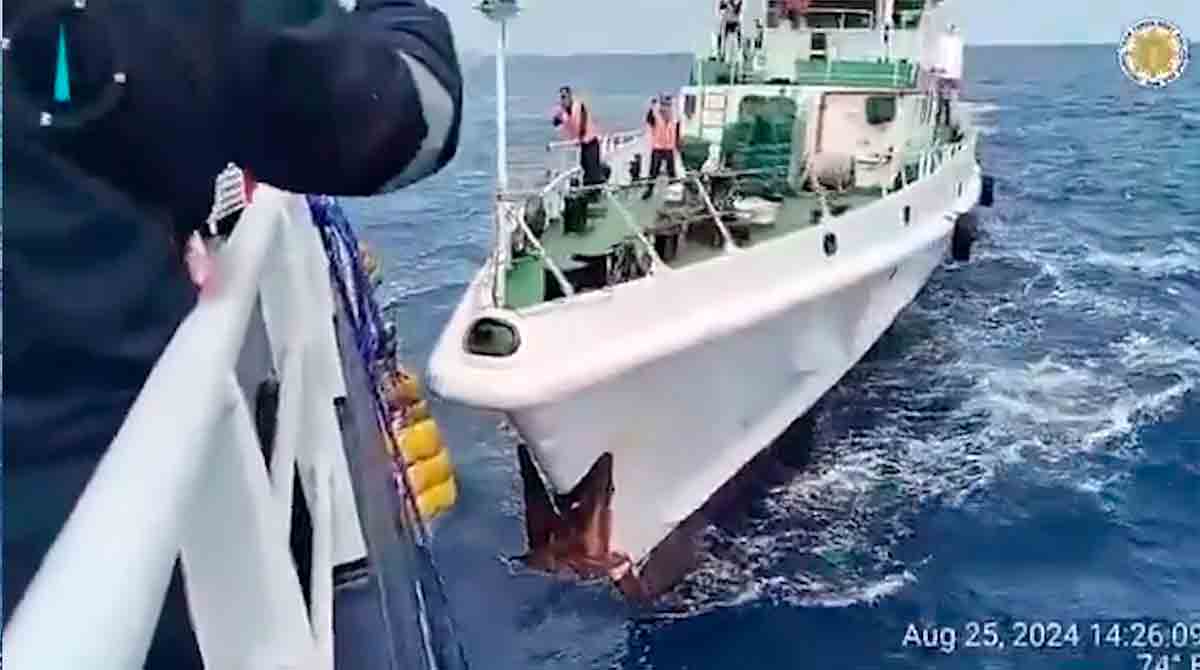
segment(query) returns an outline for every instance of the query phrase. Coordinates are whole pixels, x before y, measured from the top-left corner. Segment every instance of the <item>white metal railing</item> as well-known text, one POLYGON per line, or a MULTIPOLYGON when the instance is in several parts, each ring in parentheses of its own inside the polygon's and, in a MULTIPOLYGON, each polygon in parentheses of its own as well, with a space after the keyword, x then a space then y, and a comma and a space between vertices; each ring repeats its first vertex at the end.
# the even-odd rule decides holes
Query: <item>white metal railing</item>
MULTIPOLYGON (((526 243, 530 244, 541 257, 545 266, 555 278, 565 296, 574 295, 575 291, 573 286, 562 271, 541 244, 539 239, 528 226, 525 220, 523 208, 509 207, 503 209, 502 228, 505 232, 504 239, 509 241, 504 244, 511 247, 512 232, 519 231, 526 243)), ((497 272, 502 275, 506 273, 506 266, 501 266, 497 272)))
MULTIPOLYGON (((526 223, 524 204, 516 201, 520 194, 510 193, 499 196, 494 214, 496 237, 491 255, 492 272, 487 289, 493 305, 499 307, 505 304, 507 273, 512 260, 513 237, 519 235, 523 243, 532 247, 538 253, 565 296, 574 295, 575 291, 566 276, 541 245, 540 241, 526 223)), ((582 171, 579 165, 579 140, 562 140, 546 144, 548 181, 537 192, 528 194, 540 200, 547 219, 560 219, 563 214, 566 198, 573 188, 573 181, 582 171)), ((645 139, 645 129, 615 132, 600 137, 601 161, 607 160, 620 151, 628 150, 631 145, 645 139)))
POLYGON ((126 670, 143 665, 175 561, 181 558, 193 627, 207 668, 332 668, 332 568, 366 555, 333 401, 345 392, 331 320, 334 306, 324 252, 304 198, 260 186, 228 242, 216 253, 220 284, 216 294, 202 299, 171 340, 4 631, 5 662, 11 668, 126 670), (274 369, 281 371, 278 425, 270 467, 265 466, 250 409, 234 371, 257 305, 271 346, 274 369), (307 611, 289 547, 293 467, 299 470, 312 521, 311 617, 307 611))
MULTIPOLYGON (((577 174, 580 170, 579 166, 580 154, 580 142, 576 140, 563 140, 547 143, 546 148, 547 156, 547 169, 552 180, 567 172, 577 174)), ((605 160, 614 152, 642 138, 645 134, 645 129, 619 131, 600 136, 601 160, 605 160)))

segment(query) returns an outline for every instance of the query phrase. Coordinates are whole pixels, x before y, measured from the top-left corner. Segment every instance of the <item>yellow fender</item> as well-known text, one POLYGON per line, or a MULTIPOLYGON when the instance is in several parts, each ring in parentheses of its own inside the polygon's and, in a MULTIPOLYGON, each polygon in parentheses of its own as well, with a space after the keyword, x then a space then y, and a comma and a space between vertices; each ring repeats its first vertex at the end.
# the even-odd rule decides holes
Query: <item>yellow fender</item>
POLYGON ((406 408, 403 413, 403 421, 406 426, 430 419, 430 414, 428 404, 425 400, 420 400, 406 408))
POLYGON ((422 400, 421 388, 417 377, 404 371, 397 371, 385 378, 383 385, 385 396, 390 408, 396 410, 407 406, 422 400))
POLYGON ((452 465, 447 451, 443 449, 431 458, 411 463, 408 467, 408 480, 415 493, 419 495, 445 482, 453 479, 454 475, 452 465))
POLYGON ((424 400, 418 379, 404 370, 399 370, 386 377, 381 385, 390 410, 389 430, 393 439, 389 441, 389 450, 393 458, 402 460, 405 465, 406 477, 416 499, 418 511, 423 519, 428 521, 450 509, 458 498, 453 465, 436 422, 431 418, 428 403, 424 400))
POLYGON ((451 479, 416 497, 418 511, 422 518, 427 521, 434 518, 453 507, 457 498, 457 490, 455 481, 451 479))
POLYGON ((443 446, 439 428, 433 419, 425 419, 402 428, 397 440, 405 463, 409 464, 431 458, 443 450, 443 446))

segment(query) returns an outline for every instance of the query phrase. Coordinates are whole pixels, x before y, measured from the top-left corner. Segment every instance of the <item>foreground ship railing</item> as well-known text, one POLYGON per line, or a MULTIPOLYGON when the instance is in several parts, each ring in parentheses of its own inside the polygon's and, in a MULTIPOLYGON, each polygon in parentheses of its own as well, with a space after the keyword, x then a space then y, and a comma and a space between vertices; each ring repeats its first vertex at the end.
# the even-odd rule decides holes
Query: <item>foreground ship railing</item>
MULTIPOLYGON (((124 670, 143 665, 175 561, 180 558, 196 638, 207 667, 412 668, 449 667, 432 637, 446 627, 426 612, 432 589, 421 584, 426 570, 413 539, 380 522, 396 520, 395 509, 369 488, 361 445, 363 419, 347 434, 344 405, 361 403, 362 388, 346 388, 354 370, 338 352, 347 346, 330 325, 340 311, 331 288, 327 259, 305 198, 261 187, 217 257, 221 286, 186 318, 167 347, 4 632, 5 661, 10 668, 78 668, 124 670), (280 371, 276 431, 266 460, 249 397, 262 372, 246 372, 256 365, 280 371), (334 607, 341 637, 346 624, 383 620, 382 630, 344 630, 355 645, 385 648, 385 663, 339 663, 344 640, 334 641, 334 607), (298 473, 311 526, 311 556, 292 555, 293 473, 298 473), (335 567, 362 563, 352 583, 334 584, 335 567), (295 566, 311 560, 307 606, 295 566), (368 606, 343 606, 345 595, 370 598, 368 606), (398 594, 379 595, 401 582, 398 594)), ((391 482, 391 473, 379 470, 374 479, 391 482)))

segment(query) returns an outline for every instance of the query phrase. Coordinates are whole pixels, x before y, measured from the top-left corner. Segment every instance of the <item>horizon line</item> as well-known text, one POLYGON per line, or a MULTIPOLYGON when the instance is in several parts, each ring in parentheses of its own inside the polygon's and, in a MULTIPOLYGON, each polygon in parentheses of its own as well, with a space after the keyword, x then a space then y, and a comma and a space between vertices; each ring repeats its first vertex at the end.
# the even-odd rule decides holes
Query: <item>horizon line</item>
MULTIPOLYGON (((694 56, 694 52, 682 50, 672 50, 668 51, 585 51, 562 53, 552 53, 533 51, 510 51, 507 55, 511 57, 536 57, 559 58, 587 56, 677 56, 681 55, 694 56)), ((996 42, 979 42, 966 44, 967 48, 998 48, 1041 47, 1081 47, 1104 46, 1116 47, 1120 42, 1112 41, 1031 42, 1011 41, 998 41, 996 42)), ((469 53, 485 56, 495 56, 492 51, 468 48, 461 51, 465 54, 469 53)), ((1200 42, 1192 41, 1189 44, 1200 44, 1200 42)))

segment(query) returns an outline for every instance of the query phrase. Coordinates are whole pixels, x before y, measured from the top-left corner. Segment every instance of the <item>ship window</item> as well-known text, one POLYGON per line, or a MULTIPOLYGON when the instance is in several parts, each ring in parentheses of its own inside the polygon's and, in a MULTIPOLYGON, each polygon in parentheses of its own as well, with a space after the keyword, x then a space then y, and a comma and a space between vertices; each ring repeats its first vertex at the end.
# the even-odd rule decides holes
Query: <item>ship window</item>
POLYGON ((879 125, 891 122, 895 120, 897 112, 897 99, 893 96, 871 96, 866 99, 865 109, 867 122, 871 125, 879 125))
POLYGON ((693 94, 689 94, 684 96, 684 112, 686 116, 691 117, 695 114, 697 106, 697 96, 693 94))
POLYGON ((902 211, 902 220, 905 225, 909 225, 911 221, 911 206, 905 206, 902 211))
POLYGON ((867 14, 851 13, 843 15, 844 28, 851 29, 866 29, 871 27, 871 16, 867 14))
POLYGON ((472 354, 495 357, 505 357, 514 354, 520 346, 520 338, 515 327, 510 324, 495 318, 485 317, 477 320, 472 326, 467 335, 466 348, 472 354))

